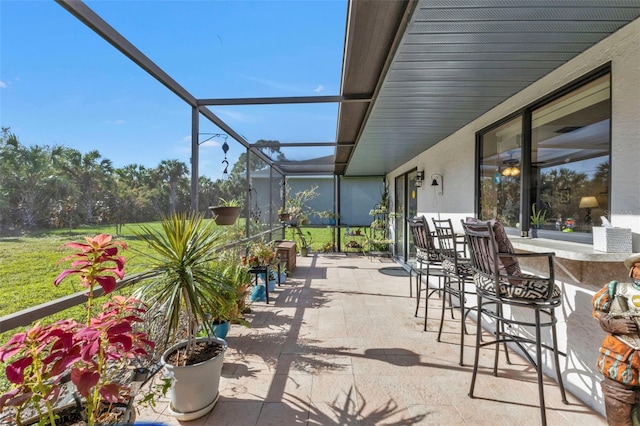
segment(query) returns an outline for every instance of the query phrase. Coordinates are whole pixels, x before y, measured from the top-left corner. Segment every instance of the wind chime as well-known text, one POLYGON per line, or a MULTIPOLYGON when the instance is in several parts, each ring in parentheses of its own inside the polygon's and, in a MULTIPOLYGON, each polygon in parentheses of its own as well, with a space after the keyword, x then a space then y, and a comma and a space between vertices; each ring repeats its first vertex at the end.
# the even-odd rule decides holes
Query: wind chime
POLYGON ((228 172, 229 162, 227 159, 227 153, 229 150, 229 146, 227 142, 227 137, 228 136, 224 135, 224 142, 222 146, 222 149, 224 153, 224 158, 221 164, 225 164, 225 167, 223 171, 223 179, 227 179, 228 177, 228 172))
POLYGON ((257 192, 255 188, 251 188, 249 192, 251 197, 253 192, 254 194, 255 192, 255 204, 250 213, 251 217, 251 218, 255 223, 259 223, 261 216, 261 211, 258 204, 257 196, 257 192))

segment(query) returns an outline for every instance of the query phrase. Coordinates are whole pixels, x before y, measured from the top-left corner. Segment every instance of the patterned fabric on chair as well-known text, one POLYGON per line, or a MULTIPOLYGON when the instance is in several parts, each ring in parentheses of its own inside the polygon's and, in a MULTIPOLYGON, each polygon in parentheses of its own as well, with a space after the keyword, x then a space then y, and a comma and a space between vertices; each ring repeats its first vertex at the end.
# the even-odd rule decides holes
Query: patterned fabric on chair
POLYGON ((539 400, 542 424, 546 426, 546 417, 542 368, 542 348, 551 351, 563 403, 567 404, 560 366, 557 339, 555 309, 561 305, 562 294, 554 279, 554 253, 515 253, 503 227, 497 220, 482 222, 474 219, 473 223, 462 223, 472 263, 476 288, 478 312, 475 357, 469 395, 472 399, 478 370, 480 348, 489 345, 496 345, 493 373, 497 377, 498 355, 498 344, 503 342, 508 361, 507 341, 517 345, 523 354, 537 371, 539 400), (519 258, 541 258, 546 260, 548 269, 544 275, 523 274, 518 262, 519 258), (495 340, 481 341, 483 316, 495 320, 495 340), (549 328, 551 332, 551 344, 543 343, 542 336, 542 328, 549 328), (518 333, 525 327, 532 327, 535 331, 524 333, 518 333), (535 359, 529 352, 531 345, 535 348, 535 359), (503 310, 505 306, 513 308, 508 310, 503 310), (509 333, 504 331, 508 325, 509 333))
MULTIPOLYGON (((548 286, 547 280, 540 280, 538 276, 523 274, 518 275, 522 280, 518 284, 506 283, 503 281, 500 282, 500 292, 506 296, 504 297, 537 300, 545 299, 548 286)), ((495 279, 476 274, 474 280, 475 285, 485 291, 492 293, 496 293, 495 286, 495 279)), ((552 298, 558 298, 562 295, 560 288, 554 284, 553 289, 552 298)))

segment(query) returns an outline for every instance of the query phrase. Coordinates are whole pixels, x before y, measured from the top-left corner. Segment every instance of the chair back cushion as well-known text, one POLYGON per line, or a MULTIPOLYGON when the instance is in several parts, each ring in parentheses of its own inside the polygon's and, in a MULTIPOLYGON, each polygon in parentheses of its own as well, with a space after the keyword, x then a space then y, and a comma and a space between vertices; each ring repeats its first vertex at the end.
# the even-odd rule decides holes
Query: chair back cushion
MULTIPOLYGON (((488 221, 482 221, 478 219, 470 217, 466 217, 466 223, 475 224, 488 223, 492 229, 498 252, 501 253, 511 254, 515 252, 512 244, 509 239, 503 224, 497 219, 492 219, 488 221)), ((517 258, 508 256, 500 256, 498 264, 500 270, 500 274, 505 275, 521 275, 521 270, 517 258)), ((493 255, 487 253, 491 260, 493 259, 493 255)), ((491 273, 495 273, 493 266, 491 268, 491 273)))

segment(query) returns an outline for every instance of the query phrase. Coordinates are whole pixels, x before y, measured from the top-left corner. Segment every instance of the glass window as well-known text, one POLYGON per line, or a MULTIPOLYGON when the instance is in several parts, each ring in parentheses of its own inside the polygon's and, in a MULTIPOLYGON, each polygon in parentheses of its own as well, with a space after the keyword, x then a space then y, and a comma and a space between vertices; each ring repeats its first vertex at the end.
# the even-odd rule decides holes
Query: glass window
POLYGON ((484 134, 482 140, 482 147, 480 165, 480 219, 498 218, 507 227, 519 227, 520 217, 520 195, 521 163, 522 118, 518 117, 484 134))
POLYGON ((512 227, 527 231, 529 227, 540 230, 539 236, 588 242, 592 227, 601 225, 601 217, 608 215, 609 201, 610 132, 611 105, 610 100, 610 74, 595 77, 574 90, 563 92, 544 105, 525 109, 521 116, 499 125, 480 135, 479 214, 480 219, 498 218, 508 227, 512 227), (540 221, 531 221, 533 206, 540 215, 540 221), (524 175, 527 188, 521 194, 521 180, 524 175), (520 212, 520 205, 530 203, 524 212, 520 212), (530 122, 523 122, 524 117, 530 117, 530 122), (530 156, 521 154, 530 152, 530 156), (523 131, 530 128, 531 132, 523 131))
POLYGON ((600 217, 606 214, 608 207, 609 157, 610 135, 610 78, 607 74, 542 107, 532 111, 532 133, 531 202, 536 204, 537 210, 546 213, 546 221, 538 227, 542 229, 566 232, 590 232, 593 225, 601 225, 600 217))

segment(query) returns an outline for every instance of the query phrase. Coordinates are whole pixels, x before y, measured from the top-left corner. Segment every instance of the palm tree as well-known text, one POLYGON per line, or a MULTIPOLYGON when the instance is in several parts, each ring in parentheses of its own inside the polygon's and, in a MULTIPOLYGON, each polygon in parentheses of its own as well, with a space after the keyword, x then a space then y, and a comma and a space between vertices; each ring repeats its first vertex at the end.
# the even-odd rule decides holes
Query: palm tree
POLYGON ((186 164, 176 159, 170 160, 163 160, 158 167, 158 173, 164 185, 168 186, 169 190, 169 199, 170 215, 173 215, 176 211, 178 196, 178 189, 180 181, 181 180, 186 178, 189 170, 186 164))
POLYGON ((111 160, 102 157, 98 150, 93 150, 83 155, 80 151, 70 148, 65 148, 61 150, 58 163, 62 170, 74 180, 78 193, 78 199, 84 211, 85 218, 88 223, 94 222, 94 210, 97 201, 101 201, 108 189, 113 168, 111 160))
POLYGON ((34 146, 26 147, 20 143, 15 135, 5 132, 3 136, 0 148, 0 174, 3 178, 0 182, 0 190, 5 194, 5 198, 11 206, 9 214, 15 216, 23 226, 29 228, 46 223, 50 216, 52 201, 58 199, 66 190, 64 183, 56 173, 53 164, 56 148, 52 149, 48 146, 34 146))

